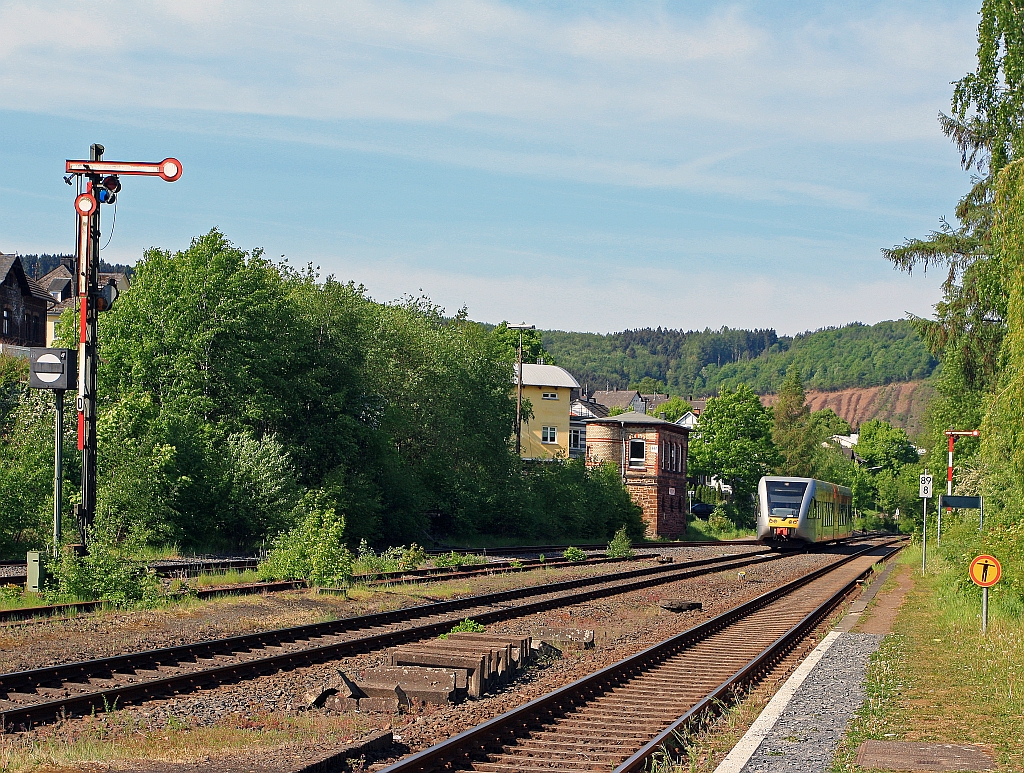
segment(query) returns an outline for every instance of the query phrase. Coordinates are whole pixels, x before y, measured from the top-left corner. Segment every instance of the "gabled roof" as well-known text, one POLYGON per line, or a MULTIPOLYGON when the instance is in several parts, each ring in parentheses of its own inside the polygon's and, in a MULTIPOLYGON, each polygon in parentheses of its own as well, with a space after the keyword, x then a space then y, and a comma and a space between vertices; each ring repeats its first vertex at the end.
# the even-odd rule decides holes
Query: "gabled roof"
POLYGON ((595 391, 591 396, 594 401, 609 408, 620 408, 624 409, 630 406, 634 399, 639 396, 639 392, 635 390, 608 390, 604 391, 595 391))
POLYGON ((605 406, 590 400, 582 399, 578 399, 572 402, 570 410, 571 416, 587 418, 601 418, 608 415, 608 408, 605 406))
POLYGON ((523 385, 528 386, 580 388, 580 384, 576 380, 569 372, 558 366, 523 363, 523 385))
POLYGON ((52 304, 56 300, 35 280, 29 277, 17 255, 5 255, 0 252, 0 282, 4 281, 9 274, 13 271, 24 295, 29 295, 52 304))

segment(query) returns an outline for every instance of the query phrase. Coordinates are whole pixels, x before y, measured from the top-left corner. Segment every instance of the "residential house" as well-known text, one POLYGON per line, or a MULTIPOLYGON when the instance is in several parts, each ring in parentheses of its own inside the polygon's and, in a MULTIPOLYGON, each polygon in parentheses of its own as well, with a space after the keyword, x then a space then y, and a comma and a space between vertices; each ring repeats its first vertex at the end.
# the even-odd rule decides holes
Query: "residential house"
POLYGON ((590 396, 593 401, 603 406, 609 411, 616 409, 623 411, 634 411, 638 413, 647 413, 647 403, 637 390, 613 390, 595 391, 590 396))
MULTIPOLYGON (((569 452, 571 458, 577 458, 585 456, 586 446, 586 420, 592 418, 599 418, 607 416, 609 412, 607 407, 598 403, 583 393, 574 397, 570 407, 570 429, 569 452)), ((576 389, 572 393, 576 395, 576 389)))
POLYGON ((39 284, 26 273, 19 256, 0 254, 0 328, 0 344, 17 347, 45 346, 45 327, 48 303, 53 300, 39 284))
MULTIPOLYGON (((55 335, 55 327, 63 312, 68 308, 74 308, 77 302, 76 287, 77 278, 76 273, 75 260, 73 256, 63 256, 60 265, 40 278, 39 283, 56 301, 47 313, 46 328, 46 346, 52 346, 55 335)), ((108 284, 114 284, 120 293, 126 292, 130 283, 126 274, 118 272, 99 272, 98 283, 101 288, 108 284)))
POLYGON ((634 502, 642 508, 648 538, 668 537, 675 538, 685 535, 688 513, 686 473, 689 429, 662 419, 634 411, 612 416, 587 419, 586 458, 589 467, 610 463, 617 466, 634 502))
POLYGON ((557 366, 523 363, 522 391, 524 402, 528 399, 532 410, 532 417, 524 419, 521 426, 521 456, 525 459, 535 459, 570 458, 570 412, 573 390, 578 390, 581 386, 569 372, 557 366))

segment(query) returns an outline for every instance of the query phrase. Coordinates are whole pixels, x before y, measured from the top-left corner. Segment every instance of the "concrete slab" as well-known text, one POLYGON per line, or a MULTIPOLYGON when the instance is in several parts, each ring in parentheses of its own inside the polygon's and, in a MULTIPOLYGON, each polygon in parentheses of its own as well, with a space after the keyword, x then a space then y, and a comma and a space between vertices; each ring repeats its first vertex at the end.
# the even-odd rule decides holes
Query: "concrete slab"
POLYGON ((936 773, 975 772, 995 770, 997 766, 990 752, 983 747, 975 745, 941 744, 932 744, 909 742, 868 740, 861 744, 857 751, 856 764, 864 768, 897 771, 928 771, 936 773))

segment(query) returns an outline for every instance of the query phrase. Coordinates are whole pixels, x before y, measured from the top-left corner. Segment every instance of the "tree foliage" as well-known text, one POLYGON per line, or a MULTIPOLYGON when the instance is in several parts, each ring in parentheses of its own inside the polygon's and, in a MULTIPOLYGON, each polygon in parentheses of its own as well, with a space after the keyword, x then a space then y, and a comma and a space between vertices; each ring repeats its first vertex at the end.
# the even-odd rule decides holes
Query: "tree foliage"
POLYGON ((747 387, 742 385, 735 390, 725 389, 719 397, 710 399, 699 419, 696 433, 689 445, 692 474, 715 476, 732 486, 734 504, 748 516, 753 512, 753 496, 761 477, 770 473, 782 460, 772 440, 772 415, 770 410, 762 406, 757 395, 747 387))
MULTIPOLYGON (((112 545, 175 544, 184 550, 251 550, 302 532, 311 517, 334 535, 327 513, 344 523, 344 544, 397 544, 486 533, 527 537, 607 539, 624 525, 639 537, 643 524, 618 475, 574 461, 524 467, 511 444, 515 410, 509 331, 472 323, 462 311, 451 318, 425 298, 408 297, 391 304, 373 303, 359 286, 268 261, 259 251, 240 250, 214 229, 180 252, 150 249, 136 267, 132 286, 100 320, 98 505, 93 537, 112 545), (302 504, 314 491, 317 506, 302 504)), ((23 368, 3 360, 0 364, 0 551, 46 543, 52 460, 52 395, 27 392, 23 368)), ((68 499, 77 496, 73 427, 69 427, 68 499)), ((59 334, 67 344, 77 339, 75 313, 70 310, 60 322, 59 334)))
POLYGON ((778 474, 790 476, 811 477, 813 470, 815 453, 820 441, 810 420, 810 410, 807 404, 799 370, 796 366, 791 366, 778 393, 778 400, 773 407, 773 421, 772 436, 782 460, 778 468, 778 474))

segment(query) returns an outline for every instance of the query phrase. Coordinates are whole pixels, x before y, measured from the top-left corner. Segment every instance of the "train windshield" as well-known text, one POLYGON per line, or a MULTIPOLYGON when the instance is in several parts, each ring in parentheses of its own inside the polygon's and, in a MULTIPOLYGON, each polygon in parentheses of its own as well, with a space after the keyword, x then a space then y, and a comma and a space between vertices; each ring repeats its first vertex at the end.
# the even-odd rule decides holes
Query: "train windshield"
POLYGON ((792 517, 799 515, 802 500, 808 484, 804 482, 790 481, 766 481, 769 516, 792 517))

